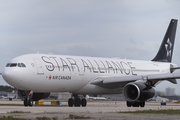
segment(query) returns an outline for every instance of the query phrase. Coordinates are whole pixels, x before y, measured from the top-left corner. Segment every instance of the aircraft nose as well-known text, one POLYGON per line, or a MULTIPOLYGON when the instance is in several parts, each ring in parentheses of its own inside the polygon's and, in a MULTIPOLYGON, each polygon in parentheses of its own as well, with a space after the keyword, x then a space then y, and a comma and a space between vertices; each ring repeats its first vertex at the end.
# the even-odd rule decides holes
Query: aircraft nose
POLYGON ((17 79, 16 78, 17 75, 14 73, 17 73, 13 70, 7 70, 7 69, 3 71, 2 76, 5 81, 9 84, 13 86, 17 86, 19 84, 19 80, 17 79))
POLYGON ((2 74, 3 77, 6 82, 11 81, 13 77, 11 76, 13 76, 13 72, 9 70, 4 70, 2 74))

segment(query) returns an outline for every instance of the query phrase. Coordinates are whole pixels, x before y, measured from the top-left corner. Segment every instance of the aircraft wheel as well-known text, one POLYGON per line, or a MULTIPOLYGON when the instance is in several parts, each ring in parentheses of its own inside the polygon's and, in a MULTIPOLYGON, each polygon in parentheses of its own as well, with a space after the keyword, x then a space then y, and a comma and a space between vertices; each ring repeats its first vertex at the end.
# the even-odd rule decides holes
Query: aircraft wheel
POLYGON ((28 106, 28 102, 26 98, 24 101, 24 106, 28 107, 26 106, 28 106))
POLYGON ((87 103, 86 99, 82 99, 82 107, 86 107, 87 103))
POLYGON ((30 107, 33 106, 33 100, 31 99, 29 100, 25 99, 24 102, 24 106, 27 106, 25 107, 30 106, 30 107))
POLYGON ((140 107, 144 107, 145 105, 145 101, 143 101, 139 103, 140 107))
POLYGON ((81 101, 80 98, 76 98, 75 101, 75 105, 74 103, 75 107, 80 107, 80 106, 81 101))
POLYGON ((131 107, 131 102, 127 101, 127 103, 126 101, 127 107, 131 107))
POLYGON ((30 107, 33 106, 33 100, 31 98, 28 102, 28 104, 30 107))
POLYGON ((73 107, 74 100, 71 98, 68 100, 68 105, 69 107, 73 107))
POLYGON ((133 107, 139 107, 140 103, 138 102, 133 102, 133 107))

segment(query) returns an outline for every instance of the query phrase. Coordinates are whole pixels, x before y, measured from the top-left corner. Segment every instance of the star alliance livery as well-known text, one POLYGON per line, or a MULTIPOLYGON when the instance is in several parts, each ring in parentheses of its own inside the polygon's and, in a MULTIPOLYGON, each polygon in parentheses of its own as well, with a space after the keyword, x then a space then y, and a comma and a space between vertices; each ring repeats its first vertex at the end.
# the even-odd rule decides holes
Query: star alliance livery
POLYGON ((18 89, 18 94, 20 98, 24 101, 24 106, 32 106, 34 101, 40 100, 45 98, 49 96, 50 92, 68 92, 72 93, 72 97, 68 101, 69 107, 75 106, 77 107, 81 106, 85 107, 87 103, 86 96, 87 95, 118 94, 123 94, 127 102, 127 107, 145 107, 145 101, 153 97, 155 93, 154 87, 159 83, 164 80, 166 80, 174 84, 177 84, 176 79, 180 78, 180 73, 174 73, 175 69, 180 69, 176 64, 171 63, 173 52, 175 36, 177 24, 177 20, 172 19, 170 23, 161 45, 159 50, 156 56, 151 61, 129 60, 130 59, 110 58, 87 57, 77 56, 59 55, 47 54, 28 54, 17 57, 11 60, 6 66, 1 74, 4 80, 9 84, 13 86, 18 89))

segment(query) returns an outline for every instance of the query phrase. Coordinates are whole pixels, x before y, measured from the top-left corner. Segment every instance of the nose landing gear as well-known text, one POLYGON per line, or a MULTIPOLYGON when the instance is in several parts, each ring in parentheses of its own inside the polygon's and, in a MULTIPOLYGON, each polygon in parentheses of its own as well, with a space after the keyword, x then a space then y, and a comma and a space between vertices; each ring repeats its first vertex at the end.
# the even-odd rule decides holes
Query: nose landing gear
POLYGON ((33 94, 33 91, 27 91, 26 93, 26 97, 24 101, 24 106, 27 106, 25 107, 29 106, 31 106, 29 107, 33 106, 33 102, 32 98, 33 94))
POLYGON ((25 107, 30 106, 30 107, 33 106, 33 100, 31 99, 27 100, 29 99, 25 99, 24 102, 24 106, 27 106, 25 107))

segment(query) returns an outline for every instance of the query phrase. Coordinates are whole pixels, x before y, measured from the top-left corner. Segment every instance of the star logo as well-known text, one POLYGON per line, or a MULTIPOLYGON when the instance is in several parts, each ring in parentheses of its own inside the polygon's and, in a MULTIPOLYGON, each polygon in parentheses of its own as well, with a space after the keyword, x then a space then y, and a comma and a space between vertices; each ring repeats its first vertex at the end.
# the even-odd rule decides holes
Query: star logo
POLYGON ((167 44, 166 42, 165 46, 167 53, 166 57, 167 55, 167 57, 171 56, 171 54, 172 50, 171 52, 172 44, 169 39, 168 37, 167 44))

